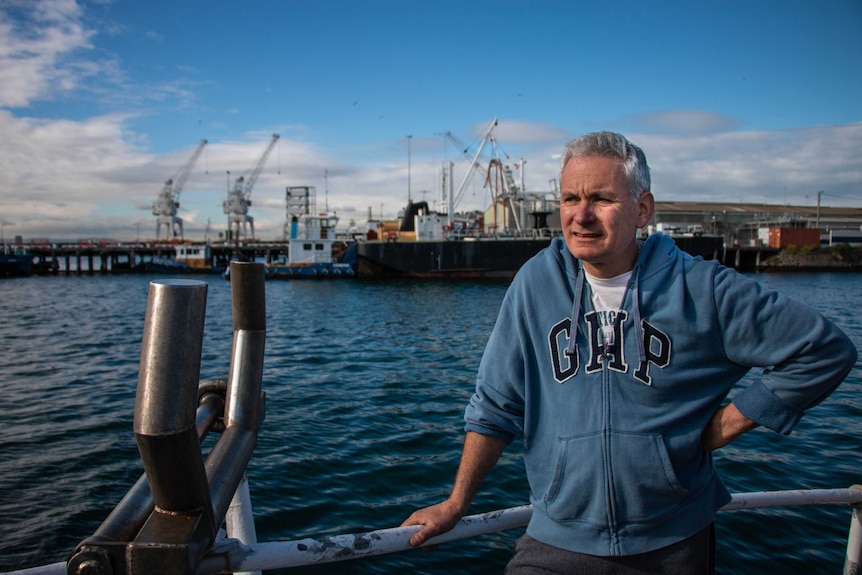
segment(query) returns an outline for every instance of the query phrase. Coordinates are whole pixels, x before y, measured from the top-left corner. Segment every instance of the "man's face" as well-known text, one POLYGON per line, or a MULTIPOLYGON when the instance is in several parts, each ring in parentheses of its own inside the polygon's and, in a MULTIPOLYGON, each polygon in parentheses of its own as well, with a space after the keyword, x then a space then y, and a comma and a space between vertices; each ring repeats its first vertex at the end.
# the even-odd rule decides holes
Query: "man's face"
POLYGON ((644 192, 637 201, 632 199, 622 164, 618 159, 599 156, 590 156, 568 160, 561 174, 561 217, 565 241, 572 254, 583 262, 587 271, 596 277, 609 278, 632 270, 638 254, 636 231, 648 223, 654 208, 654 201, 650 192, 644 192))

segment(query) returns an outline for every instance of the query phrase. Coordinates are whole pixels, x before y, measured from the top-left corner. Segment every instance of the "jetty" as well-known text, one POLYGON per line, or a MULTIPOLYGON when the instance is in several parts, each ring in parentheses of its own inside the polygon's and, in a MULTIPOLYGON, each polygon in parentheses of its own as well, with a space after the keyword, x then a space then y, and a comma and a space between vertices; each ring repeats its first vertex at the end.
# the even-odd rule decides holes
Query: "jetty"
MULTIPOLYGON (((289 254, 289 241, 256 241, 237 244, 192 242, 124 242, 87 240, 70 243, 27 243, 16 247, 32 257, 32 270, 34 275, 61 275, 80 276, 154 273, 149 263, 174 256, 177 245, 206 246, 213 260, 226 265, 231 261, 273 263, 289 254)), ((714 248, 704 243, 708 238, 675 237, 682 250, 702 255, 706 259, 716 259, 726 266, 742 271, 783 271, 800 270, 857 271, 862 268, 862 249, 850 246, 826 248, 804 251, 766 246, 742 246, 717 243, 714 248)), ((368 265, 360 266, 357 276, 374 276, 368 265)), ((352 240, 344 239, 345 245, 352 240)))
POLYGON ((22 246, 26 252, 34 257, 34 273, 38 275, 102 275, 147 273, 147 264, 160 259, 174 257, 177 245, 207 246, 211 252, 213 259, 226 262, 233 261, 276 261, 279 256, 288 252, 288 242, 244 242, 240 244, 221 243, 169 242, 121 242, 90 240, 72 243, 40 244, 26 244, 22 246))
MULTIPOLYGON (((139 273, 147 273, 147 263, 162 258, 173 257, 176 244, 167 242, 115 242, 83 241, 75 243, 43 244, 28 244, 24 246, 27 253, 34 256, 34 272, 38 275, 105 275, 139 273)), ((229 261, 254 261, 273 262, 289 251, 289 241, 279 242, 251 242, 238 245, 223 243, 200 244, 194 243, 189 245, 209 245, 214 260, 229 261)), ((749 247, 730 246, 721 248, 706 256, 710 259, 717 259, 727 266, 742 270, 755 270, 767 259, 779 253, 781 249, 766 247, 749 247)))

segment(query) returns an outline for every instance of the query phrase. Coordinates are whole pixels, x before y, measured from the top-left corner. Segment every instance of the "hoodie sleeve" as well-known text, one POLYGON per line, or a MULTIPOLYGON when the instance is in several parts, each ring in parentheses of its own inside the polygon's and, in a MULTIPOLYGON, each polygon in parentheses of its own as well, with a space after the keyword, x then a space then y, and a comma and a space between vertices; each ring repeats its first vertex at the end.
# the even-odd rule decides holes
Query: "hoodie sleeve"
POLYGON ((521 344, 523 330, 518 327, 518 313, 515 309, 511 287, 503 301, 498 317, 483 354, 479 367, 475 392, 471 398, 464 415, 466 423, 465 430, 498 437, 510 442, 523 431, 524 408, 524 393, 523 388, 524 374, 523 351, 521 344))
POLYGON ((762 378, 733 396, 733 402, 742 414, 763 426, 784 434, 789 434, 807 410, 823 401, 842 382, 857 361, 857 350, 845 334, 818 312, 775 291, 763 288, 759 283, 727 268, 717 267, 715 278, 716 309, 722 332, 721 336, 727 357, 740 365, 763 368, 762 378))

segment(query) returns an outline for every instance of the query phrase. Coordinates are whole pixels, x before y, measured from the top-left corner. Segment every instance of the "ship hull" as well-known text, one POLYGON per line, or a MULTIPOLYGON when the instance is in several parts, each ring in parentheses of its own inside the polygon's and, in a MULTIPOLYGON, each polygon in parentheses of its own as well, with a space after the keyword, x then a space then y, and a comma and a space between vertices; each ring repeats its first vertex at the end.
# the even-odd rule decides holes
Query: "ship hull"
MULTIPOLYGON (((489 238, 470 240, 403 241, 372 241, 360 242, 357 246, 357 277, 399 277, 423 279, 511 279, 526 261, 550 244, 550 238, 489 238)), ((723 238, 719 236, 674 236, 674 240, 682 250, 705 259, 722 259, 724 250, 723 238)))
POLYGON ((268 265, 266 268, 266 279, 327 279, 350 278, 355 277, 354 267, 351 264, 330 262, 328 263, 323 263, 304 265, 268 265))
POLYGON ((0 254, 0 277, 25 277, 33 275, 34 266, 33 262, 34 256, 27 254, 0 254))
POLYGON ((424 279, 511 279, 525 262, 550 243, 550 238, 534 239, 513 238, 509 239, 446 240, 432 241, 376 241, 360 242, 357 247, 358 253, 358 264, 357 275, 361 277, 408 277, 424 279))

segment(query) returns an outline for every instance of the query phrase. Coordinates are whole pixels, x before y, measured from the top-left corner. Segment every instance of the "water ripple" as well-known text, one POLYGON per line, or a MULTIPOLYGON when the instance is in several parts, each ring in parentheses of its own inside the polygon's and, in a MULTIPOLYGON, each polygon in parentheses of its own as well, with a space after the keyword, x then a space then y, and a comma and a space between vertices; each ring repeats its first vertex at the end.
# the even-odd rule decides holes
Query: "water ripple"
MULTIPOLYGON (((463 411, 473 388, 476 369, 506 286, 502 283, 342 282, 284 282, 266 283, 267 335, 264 379, 268 406, 261 436, 248 470, 260 541, 340 534, 398 525, 413 509, 445 498, 457 466, 463 434, 463 411)), ((0 571, 64 560, 72 547, 94 530, 142 472, 131 424, 149 277, 57 277, 0 281, 0 309, 4 347, 0 357, 0 515, 0 571)), ((862 374, 858 366, 835 394, 805 417, 790 438, 760 430, 745 435, 718 455, 717 463, 731 491, 840 487, 862 482, 859 469, 862 374)), ((802 573, 840 571, 850 514, 845 507, 726 512, 718 516, 719 573, 802 573)), ((450 573, 501 572, 519 529, 446 546, 437 553, 409 553, 335 565, 291 570, 289 574, 450 573)), ((862 345, 858 276, 847 274, 763 274, 755 277, 823 311, 862 345)), ((228 376, 232 337, 229 283, 213 277, 209 281, 201 378, 228 376)), ((528 493, 517 442, 503 456, 471 508, 472 513, 527 503, 528 493)))

